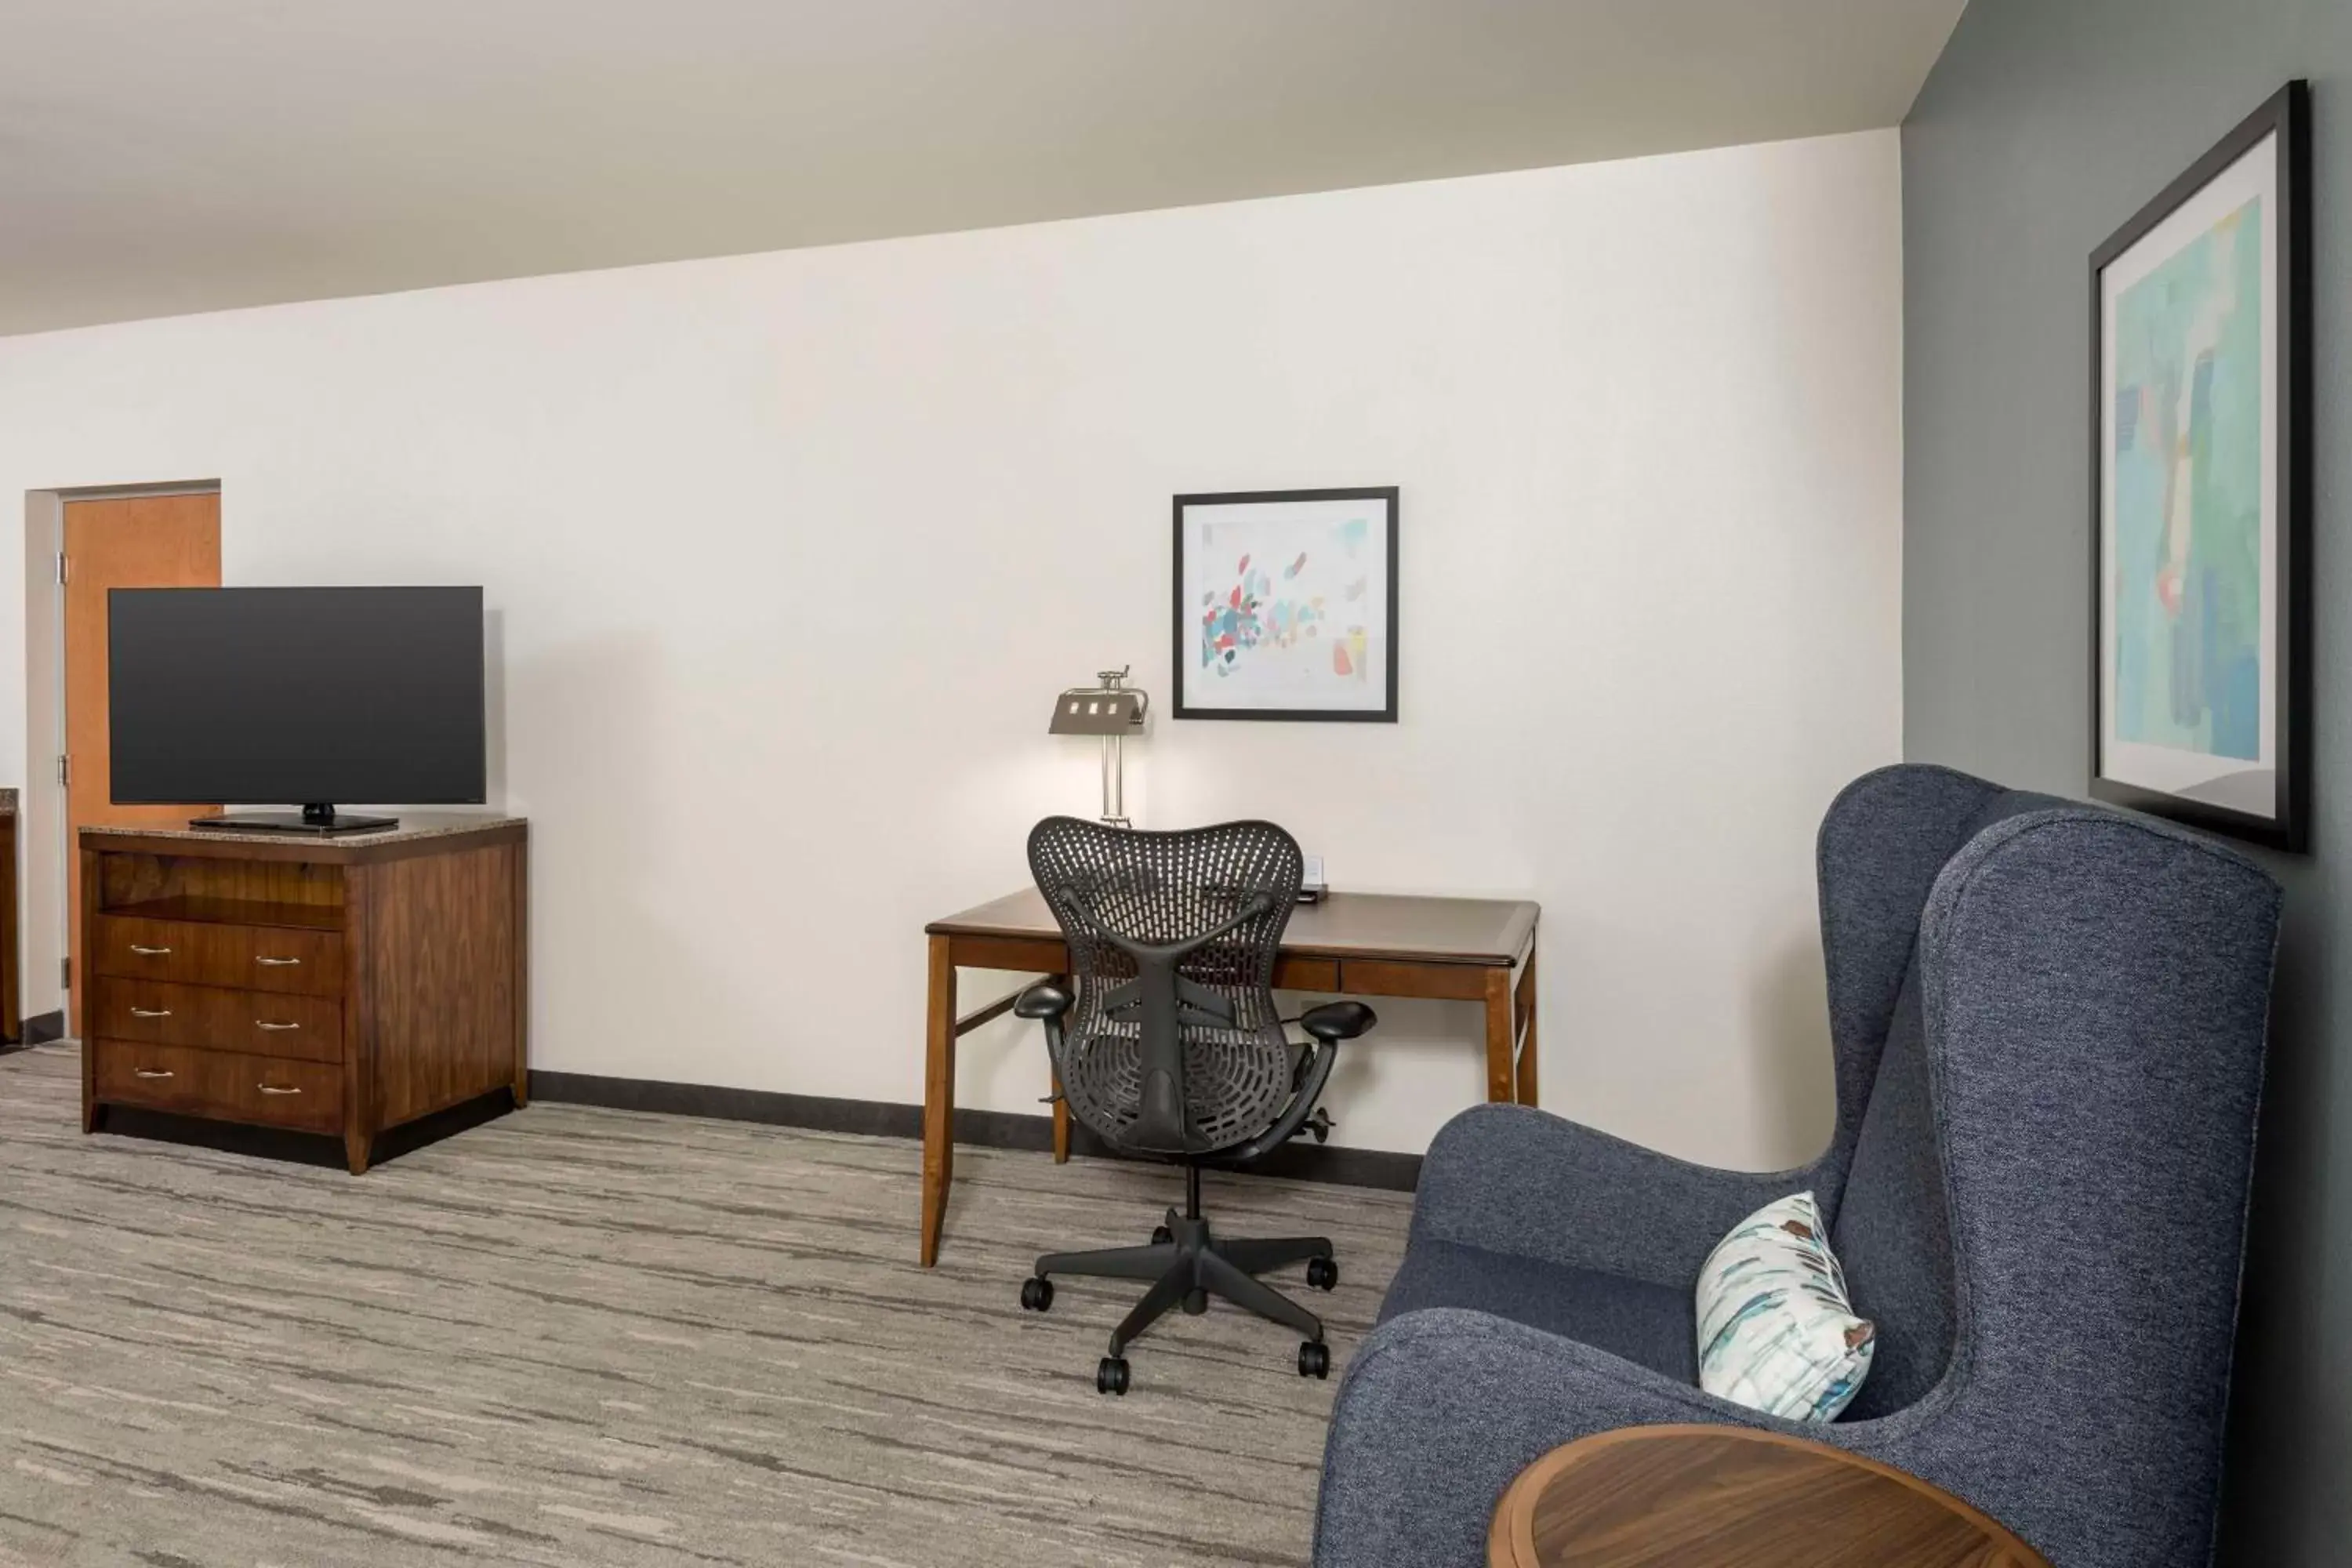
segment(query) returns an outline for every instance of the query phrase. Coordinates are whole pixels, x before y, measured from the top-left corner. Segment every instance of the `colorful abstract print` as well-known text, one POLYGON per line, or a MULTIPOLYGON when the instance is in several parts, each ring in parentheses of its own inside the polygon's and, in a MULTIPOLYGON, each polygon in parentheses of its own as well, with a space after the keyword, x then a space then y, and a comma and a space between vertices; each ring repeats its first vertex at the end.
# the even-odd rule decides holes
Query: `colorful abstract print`
POLYGON ((2113 581, 2115 731, 2118 739, 2218 758, 2259 761, 2262 717, 2263 405, 2268 376, 2263 362, 2262 216, 2259 198, 2231 212, 2116 298, 2114 326, 2113 581))
POLYGON ((1828 1422, 1842 1412, 1860 1389, 1871 1364, 1875 1331, 1869 1321, 1853 1315, 1842 1268, 1827 1244, 1814 1194, 1807 1191, 1769 1204, 1736 1226, 1712 1251, 1699 1273, 1696 1298, 1700 1384, 1706 1392, 1771 1415, 1800 1421, 1828 1422))
MULTIPOLYGON (((1324 594, 1301 591, 1297 583, 1308 565, 1310 552, 1301 551, 1280 569, 1279 581, 1250 552, 1240 555, 1233 574, 1233 585, 1223 593, 1209 591, 1202 595, 1200 664, 1223 677, 1234 671, 1244 656, 1256 651, 1292 650, 1317 640, 1328 649, 1330 674, 1342 679, 1365 680, 1368 667, 1366 629, 1362 622, 1368 578, 1359 574, 1341 586, 1342 598, 1353 602, 1345 626, 1335 626, 1324 594)), ((1362 546, 1369 524, 1353 519, 1335 530, 1343 552, 1362 546)))

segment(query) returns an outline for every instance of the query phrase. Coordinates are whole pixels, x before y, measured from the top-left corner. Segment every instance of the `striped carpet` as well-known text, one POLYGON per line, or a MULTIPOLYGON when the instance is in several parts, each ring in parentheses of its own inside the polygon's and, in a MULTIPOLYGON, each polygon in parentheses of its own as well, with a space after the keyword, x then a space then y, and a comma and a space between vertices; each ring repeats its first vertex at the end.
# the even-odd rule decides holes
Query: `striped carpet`
MULTIPOLYGON (((325 1568, 346 1564, 859 1564, 866 1568, 1303 1563, 1321 1444, 1335 1384, 1296 1376, 1292 1334, 1226 1307, 1163 1323, 1132 1351, 1136 1391, 1120 1401, 1093 1392, 1093 1364, 1136 1287, 1069 1279, 1046 1316, 1019 1311, 1016 1287, 1041 1249, 1139 1241, 1179 1188, 1166 1168, 964 1149, 940 1268, 914 1267, 918 1152, 913 1143, 565 1106, 538 1106, 407 1154, 355 1181, 338 1171, 78 1130, 79 1059, 69 1044, 0 1057, 0 1564, 325 1568)), ((1330 1234, 1342 1279, 1320 1309, 1341 1363, 1366 1331, 1400 1253, 1410 1199, 1399 1194, 1241 1177, 1211 1179, 1208 1211, 1235 1234, 1330 1234)))

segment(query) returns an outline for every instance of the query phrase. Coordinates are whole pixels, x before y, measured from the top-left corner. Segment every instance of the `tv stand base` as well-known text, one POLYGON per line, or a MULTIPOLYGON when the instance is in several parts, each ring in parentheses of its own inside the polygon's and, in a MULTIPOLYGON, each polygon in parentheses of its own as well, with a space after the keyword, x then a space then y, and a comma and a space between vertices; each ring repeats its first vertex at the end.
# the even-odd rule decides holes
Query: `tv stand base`
POLYGON ((398 817, 338 814, 331 804, 306 806, 300 813, 241 813, 191 819, 190 828, 204 831, 232 831, 329 837, 383 831, 398 826, 398 817))

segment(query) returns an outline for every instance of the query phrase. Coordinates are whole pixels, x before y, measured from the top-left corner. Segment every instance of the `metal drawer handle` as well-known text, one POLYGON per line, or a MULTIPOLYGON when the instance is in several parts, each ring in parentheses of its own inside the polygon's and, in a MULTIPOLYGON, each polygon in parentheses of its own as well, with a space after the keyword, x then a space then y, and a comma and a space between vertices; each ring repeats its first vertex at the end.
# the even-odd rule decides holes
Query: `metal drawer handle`
POLYGON ((134 1068, 134 1077, 145 1079, 169 1079, 176 1075, 172 1070, 134 1068))
POLYGON ((257 963, 265 966, 299 966, 302 961, 298 957, 257 956, 255 960, 257 963))
POLYGON ((135 954, 145 956, 159 956, 171 954, 173 950, 169 946, 149 946, 133 942, 129 945, 129 951, 135 954))
POLYGON ((273 1021, 256 1019, 255 1024, 257 1028, 269 1031, 299 1030, 301 1026, 299 1022, 286 1021, 273 1021))
POLYGON ((267 1095, 299 1095, 302 1091, 300 1088, 274 1086, 265 1082, 257 1085, 258 1091, 267 1095))
POLYGON ((128 1009, 132 1016, 145 1018, 160 1018, 171 1016, 171 1009, 149 1009, 132 1005, 128 1009))

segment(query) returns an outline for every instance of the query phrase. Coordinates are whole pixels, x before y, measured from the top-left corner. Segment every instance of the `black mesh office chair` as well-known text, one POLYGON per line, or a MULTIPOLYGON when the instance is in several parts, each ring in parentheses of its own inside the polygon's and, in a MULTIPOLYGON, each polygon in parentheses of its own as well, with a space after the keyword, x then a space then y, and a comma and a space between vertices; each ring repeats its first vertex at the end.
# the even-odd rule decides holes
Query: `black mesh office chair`
POLYGON ((1181 1162, 1187 1169, 1184 1212, 1171 1208, 1150 1245, 1043 1256, 1021 1292, 1024 1309, 1050 1310, 1055 1274, 1155 1281, 1115 1331, 1097 1373, 1099 1392, 1124 1394, 1130 1380, 1125 1347, 1171 1308, 1200 1314, 1212 1294, 1300 1331, 1299 1374, 1327 1377, 1330 1363, 1319 1319, 1255 1277, 1305 1260, 1309 1285, 1328 1290, 1339 1279, 1328 1238, 1232 1239, 1214 1237, 1199 1205, 1201 1168, 1248 1164, 1308 1126, 1341 1040, 1363 1035, 1377 1020, 1362 1003, 1339 1002, 1311 1008, 1297 1020, 1313 1044, 1289 1043, 1270 989, 1277 950, 1300 885, 1303 860, 1297 842, 1278 826, 1251 820, 1178 832, 1140 832, 1058 816, 1039 823, 1028 840, 1032 873, 1067 939, 1075 989, 1056 980, 1032 986, 1015 1003, 1018 1016, 1041 1020, 1070 1112, 1118 1151, 1181 1162))

